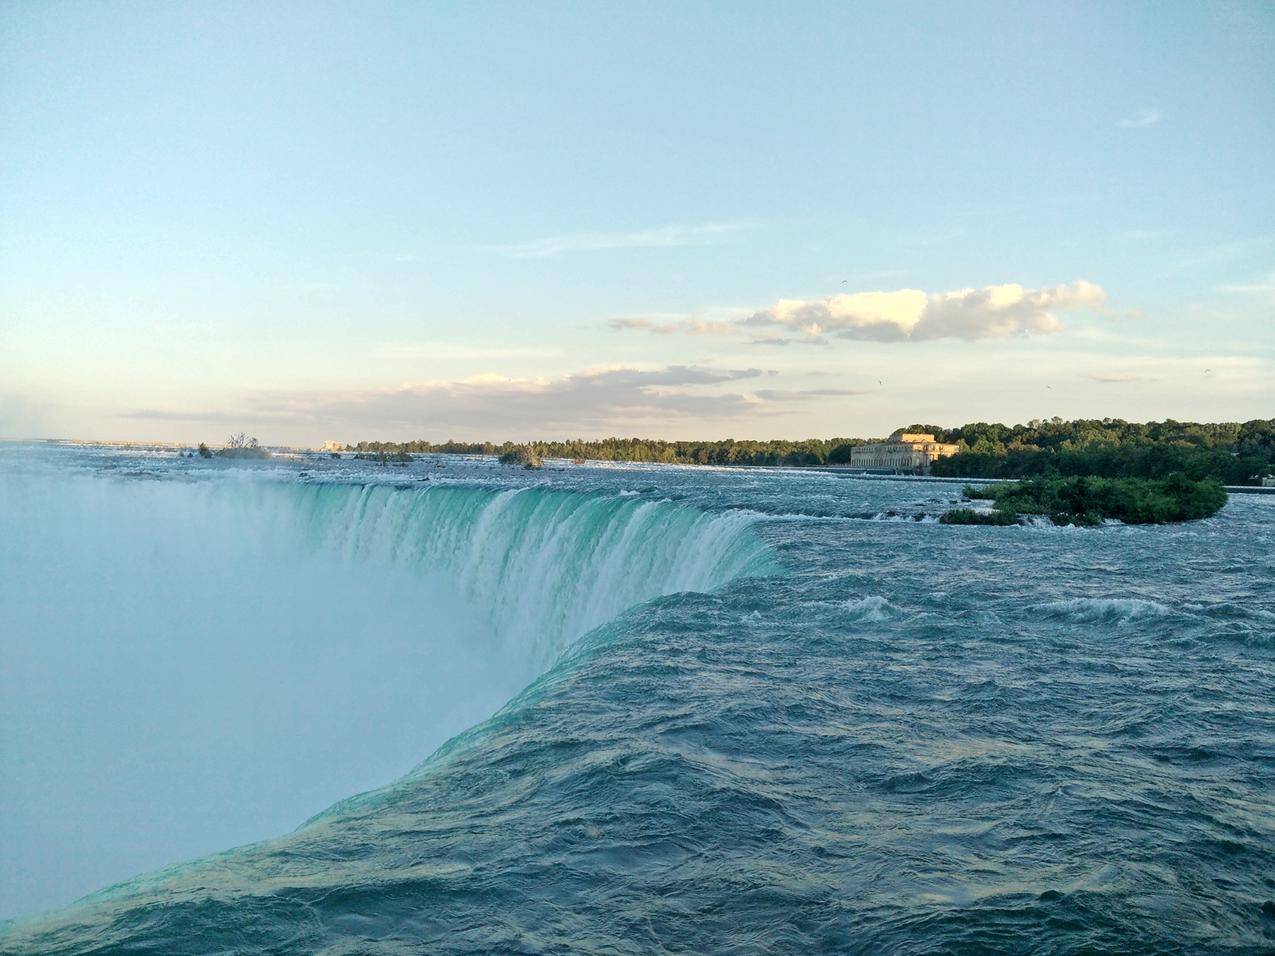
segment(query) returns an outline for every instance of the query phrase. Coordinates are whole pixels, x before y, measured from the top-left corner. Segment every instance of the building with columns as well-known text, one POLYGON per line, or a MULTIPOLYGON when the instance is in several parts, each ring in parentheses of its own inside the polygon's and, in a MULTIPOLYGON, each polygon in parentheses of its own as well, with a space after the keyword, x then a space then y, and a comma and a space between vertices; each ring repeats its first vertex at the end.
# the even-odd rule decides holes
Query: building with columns
POLYGON ((905 432, 901 429, 892 433, 885 442, 860 445, 851 448, 850 467, 867 470, 914 474, 928 474, 932 462, 939 458, 956 454, 959 449, 959 445, 937 442, 933 434, 905 432))

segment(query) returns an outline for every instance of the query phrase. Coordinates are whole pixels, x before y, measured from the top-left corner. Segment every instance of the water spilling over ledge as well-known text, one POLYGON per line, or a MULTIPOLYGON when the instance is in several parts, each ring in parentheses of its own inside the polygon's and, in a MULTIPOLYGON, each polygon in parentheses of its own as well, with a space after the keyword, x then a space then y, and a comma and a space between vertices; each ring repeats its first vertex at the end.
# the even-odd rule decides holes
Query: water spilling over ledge
POLYGON ((37 479, 4 479, 5 631, 16 636, 5 715, 7 740, 5 845, 24 861, 5 894, 3 913, 60 902, 159 864, 284 832, 339 798, 390 782, 444 740, 495 711, 547 667, 570 642, 640 602, 679 591, 710 590, 738 577, 776 568, 745 515, 708 513, 675 503, 544 488, 398 487, 286 481, 163 482, 46 474, 37 479), (67 825, 93 851, 68 864, 56 834, 67 825), (87 727, 73 718, 88 707, 97 713, 87 727))

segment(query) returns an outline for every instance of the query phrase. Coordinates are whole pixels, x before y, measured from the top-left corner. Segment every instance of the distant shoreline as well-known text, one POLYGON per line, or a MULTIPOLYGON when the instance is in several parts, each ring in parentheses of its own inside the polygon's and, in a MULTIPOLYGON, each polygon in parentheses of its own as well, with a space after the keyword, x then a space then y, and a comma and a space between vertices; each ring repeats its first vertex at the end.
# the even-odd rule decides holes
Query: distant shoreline
MULTIPOLYGON (((742 462, 728 464, 681 462, 655 462, 618 459, 585 459, 585 465, 633 465, 684 468, 758 469, 828 474, 847 479, 865 479, 881 481, 946 484, 974 482, 988 484, 1011 483, 1025 479, 971 475, 959 476, 923 475, 871 471, 840 465, 757 464, 742 462)), ((95 446, 135 450, 182 451, 195 447, 187 443, 160 441, 132 441, 77 439, 0 439, 0 444, 39 444, 69 446, 95 446)), ((272 458, 261 460, 276 462, 296 460, 301 456, 329 456, 331 452, 312 447, 277 445, 265 447, 274 454, 272 458)), ((498 453, 447 451, 408 452, 414 458, 420 457, 485 458, 498 459, 498 453)), ((1223 484, 1228 493, 1275 495, 1275 486, 1223 484)), ((565 467, 581 467, 571 458, 547 457, 543 460, 555 470, 565 467)), ((346 451, 342 455, 354 455, 358 452, 346 451)))

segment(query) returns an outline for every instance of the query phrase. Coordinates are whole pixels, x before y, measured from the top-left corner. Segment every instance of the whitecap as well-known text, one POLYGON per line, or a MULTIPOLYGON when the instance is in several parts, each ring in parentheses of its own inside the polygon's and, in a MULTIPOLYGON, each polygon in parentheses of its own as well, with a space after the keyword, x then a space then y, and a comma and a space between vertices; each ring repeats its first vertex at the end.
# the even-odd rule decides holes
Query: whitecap
POLYGON ((899 609, 885 598, 878 595, 872 595, 862 598, 848 600, 841 606, 854 617, 859 620, 871 622, 884 621, 898 613, 899 609))
POLYGON ((1084 623, 1123 622, 1161 618, 1172 615, 1176 612, 1166 605, 1155 601, 1138 598, 1075 598, 1067 600, 1051 602, 1036 607, 1047 616, 1084 623))

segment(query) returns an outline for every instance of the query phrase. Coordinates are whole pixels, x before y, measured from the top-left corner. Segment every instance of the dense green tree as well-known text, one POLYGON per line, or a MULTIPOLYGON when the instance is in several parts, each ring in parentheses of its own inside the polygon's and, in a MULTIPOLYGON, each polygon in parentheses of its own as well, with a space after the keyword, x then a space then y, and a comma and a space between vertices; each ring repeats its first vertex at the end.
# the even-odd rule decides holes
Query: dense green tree
MULTIPOLYGON (((1049 516, 1056 524, 1097 524, 1108 518, 1131 524, 1166 523, 1200 519, 1214 514, 1226 504, 1227 494, 1218 482, 1211 479, 1195 480, 1181 473, 1174 473, 1163 479, 1079 476, 1031 479, 981 488, 965 487, 966 497, 992 499, 996 511, 1007 515, 1032 514, 1049 516)), ((959 520, 943 516, 946 523, 989 523, 981 520, 959 520)))
POLYGON ((1275 420, 1256 420, 1244 423, 1187 423, 1174 421, 1131 423, 1118 419, 1064 421, 1053 419, 1012 426, 977 423, 950 430, 945 437, 960 444, 961 453, 935 462, 931 472, 938 476, 1023 478, 1047 476, 1091 475, 1111 478, 1128 477, 1163 478, 1177 471, 1190 479, 1212 478, 1224 484, 1249 484, 1275 469, 1275 420))

